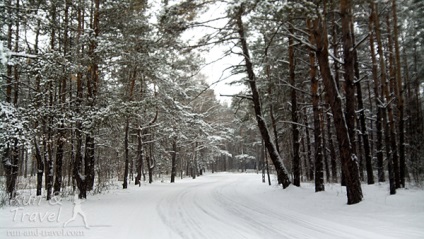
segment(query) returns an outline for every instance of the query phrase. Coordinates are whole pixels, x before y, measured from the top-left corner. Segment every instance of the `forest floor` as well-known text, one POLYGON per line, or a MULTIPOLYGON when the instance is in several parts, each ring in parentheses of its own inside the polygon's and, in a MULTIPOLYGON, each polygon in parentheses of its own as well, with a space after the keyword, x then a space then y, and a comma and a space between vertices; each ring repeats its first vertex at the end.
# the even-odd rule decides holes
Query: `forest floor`
POLYGON ((412 187, 398 190, 395 196, 388 195, 388 184, 363 185, 364 201, 355 205, 346 205, 346 189, 336 184, 326 184, 326 192, 315 193, 313 183, 303 183, 300 188, 292 186, 284 190, 276 185, 269 186, 261 182, 261 175, 254 173, 214 173, 199 177, 195 180, 189 179, 178 180, 175 184, 157 182, 139 187, 131 184, 128 190, 116 189, 110 190, 104 194, 90 195, 87 200, 74 202, 73 196, 63 199, 55 198, 49 203, 42 199, 21 196, 21 201, 17 201, 15 206, 6 206, 0 209, 0 238, 137 238, 229 238, 233 239, 242 238, 338 238, 424 238, 424 190, 412 187))

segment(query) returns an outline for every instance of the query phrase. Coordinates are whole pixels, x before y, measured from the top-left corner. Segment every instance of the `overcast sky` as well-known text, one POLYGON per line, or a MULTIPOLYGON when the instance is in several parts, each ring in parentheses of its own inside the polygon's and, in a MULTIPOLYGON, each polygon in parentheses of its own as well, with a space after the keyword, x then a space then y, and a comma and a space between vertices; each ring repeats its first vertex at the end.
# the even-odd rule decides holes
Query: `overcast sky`
MULTIPOLYGON (((231 95, 239 93, 245 87, 238 85, 229 85, 230 82, 240 79, 241 76, 230 76, 230 71, 225 69, 231 66, 239 64, 242 59, 238 56, 234 55, 223 58, 222 57, 225 51, 229 49, 229 46, 214 46, 210 51, 202 55, 205 59, 207 65, 203 67, 201 72, 207 77, 207 81, 214 90, 219 101, 231 102, 231 97, 219 96, 222 95, 231 95), (226 79, 217 83, 215 83, 221 79, 226 79)), ((225 11, 225 6, 221 3, 217 3, 205 13, 199 15, 199 21, 204 21, 222 16, 225 11)), ((203 28, 195 28, 197 29, 189 30, 183 34, 183 39, 191 40, 192 44, 195 44, 195 41, 206 34, 211 32, 211 29, 203 28)), ((221 20, 219 21, 214 21, 212 26, 217 27, 224 26, 228 20, 221 20)))

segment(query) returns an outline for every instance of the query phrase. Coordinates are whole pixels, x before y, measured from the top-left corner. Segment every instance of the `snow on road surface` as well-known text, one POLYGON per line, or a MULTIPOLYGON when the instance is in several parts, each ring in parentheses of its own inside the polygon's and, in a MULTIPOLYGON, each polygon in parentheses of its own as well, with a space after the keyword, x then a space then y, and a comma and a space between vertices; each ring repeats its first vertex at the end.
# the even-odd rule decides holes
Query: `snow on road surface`
POLYGON ((313 184, 305 183, 299 188, 292 186, 285 190, 277 186, 269 186, 261 182, 261 175, 241 173, 217 173, 200 177, 195 180, 189 179, 181 180, 174 184, 158 182, 140 187, 132 186, 126 190, 112 190, 105 194, 91 196, 86 200, 79 203, 79 212, 71 197, 47 203, 44 199, 39 203, 38 199, 27 197, 19 202, 21 205, 4 207, 0 211, 0 238, 138 238, 229 238, 233 239, 242 238, 338 238, 424 238, 424 191, 417 189, 402 189, 394 196, 388 196, 387 184, 363 185, 364 201, 356 205, 346 205, 345 188, 335 184, 326 184, 326 192, 314 193, 313 184), (89 228, 85 227, 83 216, 86 220, 89 228))

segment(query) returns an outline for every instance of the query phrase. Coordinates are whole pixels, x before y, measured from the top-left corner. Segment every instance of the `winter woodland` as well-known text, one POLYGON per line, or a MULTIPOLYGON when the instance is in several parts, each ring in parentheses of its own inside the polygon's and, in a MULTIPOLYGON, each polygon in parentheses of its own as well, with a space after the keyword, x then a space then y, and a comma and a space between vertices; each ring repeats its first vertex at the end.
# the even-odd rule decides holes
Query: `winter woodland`
POLYGON ((262 174, 262 181, 280 185, 281 192, 291 193, 303 183, 312 183, 316 192, 327 191, 326 185, 342 185, 345 190, 345 203, 353 205, 367 199, 362 188, 374 184, 388 185, 386 193, 393 195, 407 187, 422 187, 424 174, 424 2, 417 0, 342 0, 338 1, 296 0, 186 0, 174 1, 120 0, 2 0, 0 4, 1 29, 0 36, 0 101, 1 205, 8 206, 13 199, 23 193, 39 196, 44 200, 77 194, 80 199, 87 200, 118 185, 124 190, 133 185, 144 187, 165 180, 171 187, 190 178, 202 177, 205 173, 249 171, 262 174), (223 48, 221 57, 238 59, 223 71, 237 78, 211 78, 201 70, 208 64, 219 64, 204 57, 223 48), (212 88, 218 82, 243 86, 243 90, 227 96, 231 103, 223 103, 216 98, 220 88, 212 88), (216 8, 215 14, 204 17, 216 8))

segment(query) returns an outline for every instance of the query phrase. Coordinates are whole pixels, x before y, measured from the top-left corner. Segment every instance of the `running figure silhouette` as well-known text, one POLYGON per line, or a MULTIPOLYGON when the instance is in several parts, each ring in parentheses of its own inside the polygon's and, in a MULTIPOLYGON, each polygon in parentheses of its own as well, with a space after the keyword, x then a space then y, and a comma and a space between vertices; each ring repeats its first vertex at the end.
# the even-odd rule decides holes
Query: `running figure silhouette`
POLYGON ((85 226, 87 229, 89 228, 85 214, 82 209, 81 206, 81 202, 82 204, 83 200, 79 199, 77 194, 76 193, 74 197, 74 201, 73 216, 69 220, 64 223, 63 227, 66 227, 67 224, 73 221, 75 221, 78 214, 81 215, 82 218, 84 222, 85 226))

